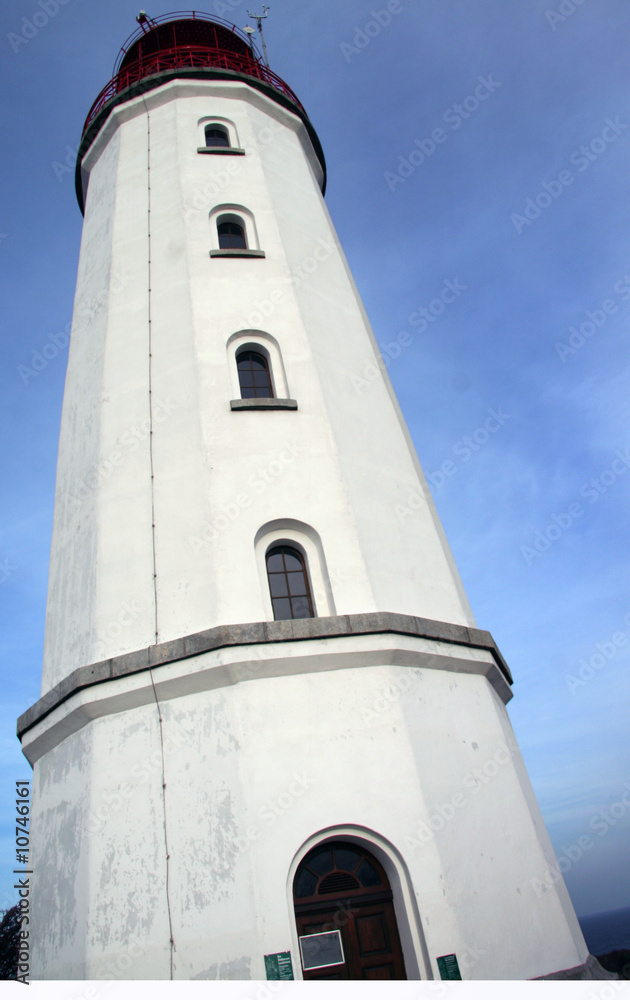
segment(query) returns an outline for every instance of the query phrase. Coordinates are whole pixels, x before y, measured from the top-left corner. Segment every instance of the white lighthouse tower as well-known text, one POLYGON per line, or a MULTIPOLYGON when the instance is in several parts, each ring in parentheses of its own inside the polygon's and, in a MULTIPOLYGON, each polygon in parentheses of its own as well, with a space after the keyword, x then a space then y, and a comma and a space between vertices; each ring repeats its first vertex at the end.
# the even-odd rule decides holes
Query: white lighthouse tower
POLYGON ((85 215, 60 440, 41 699, 18 720, 24 751, 33 766, 33 977, 45 979, 514 979, 596 975, 554 857, 507 715, 511 676, 489 633, 478 630, 324 200, 325 156, 306 112, 290 88, 260 61, 246 34, 204 14, 180 14, 153 21, 144 16, 88 117, 78 157, 77 193, 85 215), (374 380, 359 394, 353 384, 369 362, 374 380))

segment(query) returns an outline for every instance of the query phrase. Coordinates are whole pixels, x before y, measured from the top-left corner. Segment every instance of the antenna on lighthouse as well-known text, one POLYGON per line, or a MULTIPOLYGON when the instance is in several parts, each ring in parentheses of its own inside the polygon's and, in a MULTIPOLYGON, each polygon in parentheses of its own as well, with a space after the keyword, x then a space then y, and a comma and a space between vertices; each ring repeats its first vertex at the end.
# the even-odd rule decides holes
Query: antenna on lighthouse
POLYGON ((248 16, 257 20, 257 25, 261 40, 266 65, 269 69, 269 64, 262 26, 262 19, 268 16, 267 12, 270 8, 269 6, 263 5, 263 13, 259 15, 251 13, 248 9, 248 16))

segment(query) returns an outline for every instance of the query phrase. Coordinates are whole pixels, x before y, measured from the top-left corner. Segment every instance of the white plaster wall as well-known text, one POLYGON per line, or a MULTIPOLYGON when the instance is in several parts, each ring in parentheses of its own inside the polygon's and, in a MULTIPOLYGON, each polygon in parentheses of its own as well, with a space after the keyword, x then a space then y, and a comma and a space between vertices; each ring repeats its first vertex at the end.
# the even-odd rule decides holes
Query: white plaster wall
MULTIPOLYGON (((299 964, 289 880, 303 847, 317 834, 346 828, 389 845, 407 869, 419 923, 410 904, 398 922, 412 924, 418 941, 425 941, 431 969, 425 969, 421 952, 406 955, 407 969, 439 978, 435 957, 456 952, 465 979, 526 979, 577 965, 588 955, 576 922, 567 919, 562 884, 536 894, 532 881, 543 878, 550 848, 538 829, 540 816, 523 781, 521 761, 503 707, 484 677, 393 665, 259 678, 162 701, 166 827, 169 855, 169 898, 174 940, 175 979, 265 979, 263 954, 291 950, 295 970, 299 964), (464 797, 450 817, 444 807, 457 795, 464 797), (434 822, 439 809, 447 815, 443 824, 434 822)), ((125 960, 124 978, 169 978, 162 767, 157 706, 150 703, 94 722, 63 742, 47 759, 68 760, 55 778, 56 816, 77 808, 77 776, 68 763, 80 759, 91 788, 90 804, 76 819, 71 839, 48 840, 52 870, 68 871, 89 829, 88 880, 84 865, 74 884, 77 912, 87 913, 87 931, 82 941, 70 894, 65 904, 74 936, 76 966, 46 950, 47 978, 110 978, 125 960)), ((39 887, 39 904, 52 926, 63 922, 54 885, 39 887)))
POLYGON ((56 747, 34 766, 29 868, 33 869, 32 881, 30 923, 27 928, 36 947, 32 948, 31 979, 87 979, 87 962, 89 934, 88 926, 89 838, 86 821, 89 814, 92 753, 92 729, 84 728, 56 747))
POLYGON ((254 540, 260 525, 281 517, 311 524, 321 538, 337 613, 394 611, 467 624, 474 621, 385 373, 359 394, 350 379, 379 354, 320 194, 314 156, 300 120, 244 84, 175 81, 117 109, 83 163, 90 176, 61 436, 43 685, 45 691, 78 666, 220 624, 265 620, 265 585, 256 568, 254 540), (299 411, 232 412, 226 342, 236 331, 255 328, 266 330, 279 342, 291 394, 298 400, 299 411), (252 210, 265 259, 210 259, 210 212, 220 204, 241 204, 252 210), (198 120, 215 114, 235 122, 245 156, 198 155, 198 120), (410 489, 424 496, 415 517, 399 521, 394 505, 407 502, 410 489), (296 284, 291 274, 316 252, 323 258, 310 276, 296 284), (94 320, 86 322, 80 308, 85 301, 99 302, 94 320), (78 505, 71 493, 87 482, 78 505))

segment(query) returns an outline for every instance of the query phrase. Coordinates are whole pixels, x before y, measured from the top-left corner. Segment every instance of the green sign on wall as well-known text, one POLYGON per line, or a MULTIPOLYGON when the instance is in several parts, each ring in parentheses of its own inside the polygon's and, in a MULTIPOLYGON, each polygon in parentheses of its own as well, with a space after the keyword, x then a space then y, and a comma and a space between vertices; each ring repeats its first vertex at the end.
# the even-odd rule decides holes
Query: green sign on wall
POLYGON ((272 954, 264 956, 266 975, 267 980, 294 980, 290 951, 272 954))
POLYGON ((442 956, 437 958, 438 966, 442 980, 461 980, 461 976, 456 956, 455 954, 442 956))

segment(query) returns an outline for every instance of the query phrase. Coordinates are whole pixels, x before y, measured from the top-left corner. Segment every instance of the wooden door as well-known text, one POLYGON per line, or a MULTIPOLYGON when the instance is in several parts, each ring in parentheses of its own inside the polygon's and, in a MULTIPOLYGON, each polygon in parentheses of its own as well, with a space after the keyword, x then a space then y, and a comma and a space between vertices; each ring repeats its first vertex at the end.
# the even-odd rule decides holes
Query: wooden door
POLYGON ((405 969, 390 886, 384 871, 374 857, 355 845, 343 842, 336 845, 328 843, 310 852, 298 869, 294 886, 295 911, 299 937, 331 931, 340 931, 344 963, 303 970, 304 980, 344 979, 357 980, 383 979, 388 980, 406 979, 405 969), (345 890, 342 897, 336 889, 345 890))

